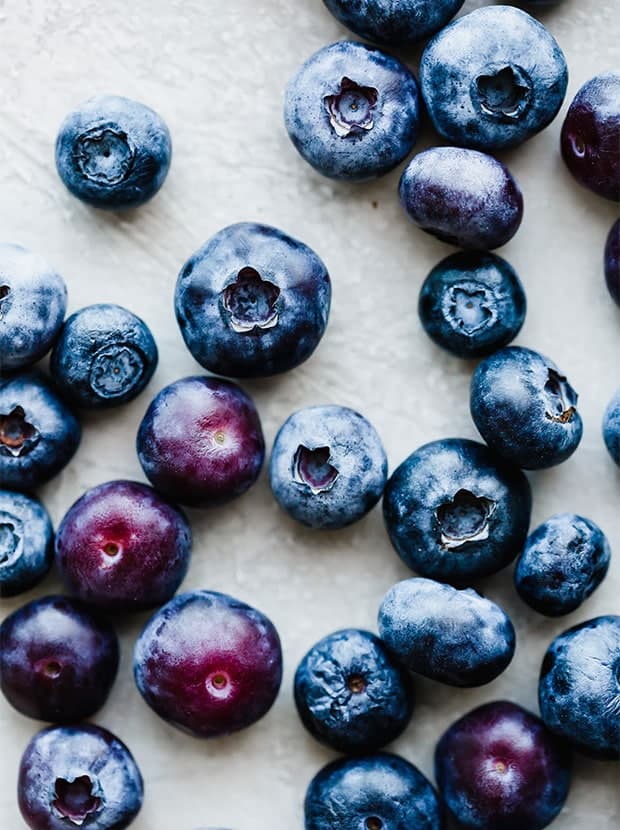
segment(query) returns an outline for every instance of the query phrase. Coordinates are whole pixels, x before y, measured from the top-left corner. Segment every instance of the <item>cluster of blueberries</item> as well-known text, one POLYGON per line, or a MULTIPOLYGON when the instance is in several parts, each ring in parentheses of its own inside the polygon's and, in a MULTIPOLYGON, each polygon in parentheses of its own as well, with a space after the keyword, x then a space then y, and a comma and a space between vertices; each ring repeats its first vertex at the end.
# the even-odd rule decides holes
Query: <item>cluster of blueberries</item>
MULTIPOLYGON (((503 700, 479 707, 449 726, 435 749, 438 793, 420 771, 400 757, 379 751, 404 731, 414 711, 413 675, 461 688, 487 684, 507 668, 515 651, 515 629, 504 610, 469 587, 517 560, 514 579, 519 596, 538 613, 554 618, 575 611, 605 579, 611 551, 604 533, 589 519, 569 513, 553 516, 528 535, 532 502, 530 484, 522 471, 557 466, 576 450, 583 430, 575 391, 555 363, 533 350, 508 345, 521 329, 526 309, 524 288, 510 264, 488 251, 507 242, 519 228, 523 209, 521 190, 507 168, 485 152, 516 146, 550 124, 564 100, 568 71, 559 45, 541 24, 513 6, 487 6, 448 24, 463 1, 324 0, 331 13, 357 34, 376 43, 405 47, 433 35, 421 57, 420 94, 437 133, 455 146, 436 147, 416 155, 403 172, 399 191, 404 208, 423 230, 464 249, 435 266, 421 288, 418 313, 431 339, 460 358, 481 358, 471 383, 471 415, 486 444, 451 437, 418 448, 389 477, 386 454, 377 431, 361 414, 341 406, 314 406, 292 413, 277 433, 270 459, 270 487, 283 510, 308 527, 337 529, 359 520, 382 499, 386 530, 397 553, 418 576, 393 585, 379 606, 378 636, 356 628, 339 631, 315 643, 297 668, 293 692, 302 723, 316 739, 350 757, 326 766, 309 785, 305 805, 305 830, 440 830, 446 806, 462 828, 540 830, 562 809, 570 787, 571 747, 599 759, 620 759, 620 616, 604 615, 569 629, 552 641, 542 663, 539 688, 540 717, 503 700)), ((174 596, 187 571, 193 537, 181 505, 206 509, 240 496, 257 480, 266 449, 259 416, 250 396, 228 378, 261 377, 292 370, 313 354, 327 326, 332 286, 325 264, 308 246, 272 227, 245 222, 221 230, 185 262, 176 284, 175 311, 184 340, 195 359, 212 374, 183 378, 160 390, 146 411, 137 435, 137 455, 150 484, 115 480, 92 488, 68 509, 55 535, 46 509, 30 492, 61 472, 81 442, 76 409, 104 409, 131 401, 145 389, 157 367, 158 349, 146 323, 121 305, 92 305, 65 318, 67 294, 63 278, 38 256, 14 244, 0 244, 0 590, 3 597, 20 594, 41 581, 55 560, 68 594, 33 600, 7 617, 0 628, 0 678, 3 695, 23 715, 57 724, 36 734, 22 756, 18 789, 20 812, 33 830, 125 828, 143 803, 142 777, 129 750, 116 736, 94 725, 77 725, 104 705, 120 664, 117 635, 105 615, 157 608, 134 645, 134 679, 146 703, 161 717, 189 734, 211 738, 248 727, 270 710, 283 677, 279 633, 263 613, 230 596, 202 589, 174 596), (50 351, 49 377, 32 367, 50 351)), ((286 89, 285 124, 299 153, 322 174, 360 181, 384 174, 405 159, 416 141, 421 107, 418 83, 404 64, 375 47, 343 40, 319 51, 301 67, 286 89)), ((106 95, 89 101, 67 117, 58 134, 55 157, 60 178, 74 195, 96 208, 137 207, 160 190, 171 162, 168 128, 154 111, 134 101, 106 95)), ((576 95, 562 128, 562 154, 575 179, 605 198, 620 201, 620 71, 592 78, 576 95)), ((620 219, 608 234, 604 272, 612 298, 620 305, 620 219)), ((620 466, 620 391, 604 416, 604 438, 612 458, 620 466)))

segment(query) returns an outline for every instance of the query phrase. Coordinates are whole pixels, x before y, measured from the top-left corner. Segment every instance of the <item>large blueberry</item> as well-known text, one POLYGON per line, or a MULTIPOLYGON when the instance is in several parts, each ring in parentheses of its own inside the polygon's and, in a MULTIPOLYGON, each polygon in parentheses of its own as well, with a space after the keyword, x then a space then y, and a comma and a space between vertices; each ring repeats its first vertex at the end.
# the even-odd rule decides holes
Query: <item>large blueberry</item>
POLYGON ((507 344, 516 337, 524 322, 526 310, 526 298, 523 286, 513 268, 503 259, 490 253, 460 252, 444 259, 431 271, 421 288, 418 309, 421 322, 426 332, 434 342, 458 357, 467 358, 484 356, 507 344))
POLYGON ((322 261, 308 246, 273 227, 244 221, 223 229, 203 245, 185 264, 178 278, 175 296, 176 316, 187 347, 200 364, 216 374, 238 377, 262 377, 286 371, 304 362, 314 352, 326 328, 330 308, 331 286, 329 275, 322 261))
POLYGON ((18 787, 19 806, 25 822, 33 830, 66 830, 73 827, 83 826, 89 830, 122 830, 130 825, 140 810, 143 798, 143 780, 135 760, 127 747, 113 733, 94 725, 62 726, 47 728, 36 734, 24 751, 19 768, 18 787))
POLYGON ((435 128, 443 138, 454 144, 485 150, 496 150, 518 145, 547 126, 557 114, 564 100, 568 79, 566 60, 557 42, 545 27, 524 11, 509 6, 502 5, 479 8, 453 22, 437 34, 426 47, 420 66, 420 81, 423 98, 435 128))
POLYGON ((340 41, 318 51, 303 64, 287 87, 284 107, 286 128, 296 148, 306 161, 322 174, 337 179, 364 180, 383 175, 399 164, 410 152, 417 138, 420 113, 418 86, 411 72, 395 58, 358 42, 340 41))
POLYGON ((151 617, 137 640, 134 651, 134 673, 136 684, 146 703, 161 717, 183 731, 202 738, 215 737, 247 728, 267 713, 277 697, 282 677, 282 653, 278 634, 272 622, 261 612, 228 595, 202 590, 176 596, 151 617))
POLYGON ((115 304, 97 304, 83 308, 69 317, 62 329, 51 356, 50 370, 59 389, 75 406, 87 408, 113 407, 127 402, 138 396, 147 385, 157 367, 158 353, 154 339, 147 325, 129 310, 115 304))
POLYGON ((360 519, 374 507, 382 495, 387 476, 387 458, 380 438, 373 426, 360 414, 346 407, 331 405, 309 407, 293 413, 281 427, 275 439, 270 462, 270 481, 273 494, 282 507, 294 518, 308 526, 334 529, 343 527, 360 519))
POLYGON ((423 446, 409 456, 395 471, 387 482, 383 504, 385 523, 391 542, 405 563, 422 576, 458 584, 493 573, 507 566, 521 550, 527 536, 531 509, 531 491, 528 481, 521 471, 500 459, 492 450, 481 444, 470 440, 453 438, 436 441, 423 446))
POLYGON ((49 515, 41 502, 23 494, 0 489, 0 597, 8 597, 22 593, 40 582, 50 569, 53 561, 53 528, 49 515))
POLYGON ((346 629, 334 633, 317 642, 302 659, 295 674, 294 689, 295 700, 300 717, 309 732, 319 741, 341 752, 357 754, 376 751, 396 738, 402 733, 410 719, 413 709, 413 698, 409 679, 404 671, 396 664, 383 643, 372 633, 357 629, 346 629))
POLYGON ((56 141, 56 164, 59 175, 65 185, 74 196, 95 207, 113 209, 129 208, 139 206, 155 195, 165 180, 170 165, 172 148, 168 128, 159 115, 144 104, 119 96, 103 95, 88 100, 67 116, 60 128, 56 141))
POLYGON ((28 491, 43 484, 61 471, 75 454, 81 439, 81 430, 79 422, 71 411, 58 396, 44 376, 37 371, 0 380, 0 480, 5 488, 28 491))
POLYGON ((448 808, 462 830, 541 830, 549 825, 562 809, 568 795, 571 781, 571 756, 565 745, 554 737, 539 718, 516 704, 506 701, 495 701, 474 709, 451 725, 442 736, 436 747, 435 767, 438 786, 448 808))
POLYGON ((30 602, 7 617, 0 627, 0 677, 2 690, 7 699, 18 711, 32 718, 56 722, 75 722, 91 716, 103 705, 115 680, 119 661, 118 640, 112 627, 75 601, 62 596, 50 596, 30 602))
POLYGON ((555 617, 570 613, 578 608, 602 582, 609 568, 611 553, 607 538, 598 526, 590 520, 575 514, 565 513, 553 516, 534 530, 528 539, 515 569, 515 583, 518 593, 525 602, 537 611, 547 616, 555 617))
POLYGON ((424 231, 445 242, 468 249, 485 250, 500 247, 512 238, 520 226, 523 214, 523 199, 519 186, 507 167, 493 157, 476 151, 454 147, 433 147, 415 156, 405 169, 399 185, 401 203, 412 220, 424 231))
POLYGON ((314 777, 308 788, 305 800, 305 830, 415 830, 440 830, 444 827, 442 806, 432 785, 418 769, 401 757, 385 752, 356 759, 342 759, 329 764, 314 777))
POLYGON ((618 306, 620 306, 620 219, 618 219, 611 228, 607 237, 604 253, 604 269, 607 287, 611 296, 618 306))
POLYGON ((603 435, 605 443, 611 457, 618 466, 620 466, 620 388, 610 402, 605 412, 603 422, 603 435))
POLYGON ((577 93, 571 104, 562 127, 561 138, 561 152, 568 169, 578 182, 598 195, 614 201, 620 201, 620 111, 620 71, 617 70, 596 76, 585 83, 577 93))
POLYGON ((67 305, 67 290, 63 278, 39 256, 16 244, 0 243, 0 374, 29 366, 43 357, 52 346, 62 325, 67 305))
POLYGON ((583 425, 577 406, 578 395, 563 374, 551 360, 531 349, 509 346, 488 357, 479 364, 472 378, 471 387, 470 409, 475 424, 487 444, 509 461, 525 469, 540 469, 557 465, 574 453, 582 437, 583 425))
POLYGON ((251 398, 235 383, 217 378, 197 376, 180 379, 161 390, 152 402, 140 425, 137 438, 138 457, 146 475, 154 486, 174 501, 198 507, 206 507, 221 504, 241 495, 256 481, 264 462, 265 446, 259 415, 251 398))
POLYGON ((408 47, 433 34, 443 26, 456 14, 463 4, 464 0, 400 0, 396 3, 392 0, 327 0, 323 1, 330 11, 342 24, 361 37, 381 44, 408 47))
POLYGON ((149 486, 138 482, 120 480, 105 483, 88 490, 70 507, 59 525, 56 540, 56 561, 62 578, 68 590, 84 602, 106 610, 131 611, 152 608, 169 600, 181 583, 188 569, 191 550, 191 529, 184 515, 149 486))
POLYGON ((618 714, 620 710, 620 616, 608 615, 598 617, 570 628, 553 640, 543 659, 539 684, 539 704, 542 717, 549 729, 572 744, 583 753, 597 759, 620 760, 620 727, 618 714))
POLYGON ((380 637, 400 663, 410 671, 453 686, 466 687, 480 686, 490 682, 506 669, 513 657, 516 643, 515 630, 508 616, 499 606, 470 589, 459 590, 449 585, 422 578, 412 578, 397 583, 386 594, 381 604, 378 621, 380 637))

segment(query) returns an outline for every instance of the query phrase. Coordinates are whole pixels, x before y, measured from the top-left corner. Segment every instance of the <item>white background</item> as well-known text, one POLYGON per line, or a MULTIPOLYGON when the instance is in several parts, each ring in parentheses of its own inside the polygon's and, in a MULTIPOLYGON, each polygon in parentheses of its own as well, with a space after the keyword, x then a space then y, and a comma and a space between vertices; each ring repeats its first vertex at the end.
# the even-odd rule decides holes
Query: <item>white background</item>
MULTIPOLYGON (((305 366, 279 379, 245 384, 257 401, 269 446, 277 428, 292 410, 309 404, 338 403, 358 408, 376 425, 386 444, 392 469, 421 443, 446 436, 477 436, 468 412, 468 385, 473 366, 440 352, 423 334, 416 312, 418 290, 429 269, 453 249, 418 231, 404 215, 396 196, 399 171, 372 185, 350 186, 326 181, 304 164, 287 139, 281 113, 284 84, 303 58, 346 34, 318 0, 48 0, 8 0, 0 4, 0 236, 46 255, 68 280, 71 311, 94 302, 120 302, 141 315, 152 328, 160 348, 160 366, 147 392, 133 404, 103 416, 86 416, 83 443, 73 463, 41 493, 56 523, 84 489, 113 478, 143 478, 134 450, 135 430, 150 399, 164 384, 199 370, 183 344, 173 316, 172 299, 175 278, 184 260, 214 232, 233 221, 258 220, 276 225, 313 246, 326 262, 333 278, 333 309, 327 333, 315 356, 305 366), (171 173, 160 195, 143 209, 126 216, 105 215, 81 205, 63 189, 53 163, 54 135, 65 113, 85 99, 99 93, 127 94, 156 108, 168 123, 175 143, 171 173)), ((118 682, 96 721, 118 733, 133 750, 146 780, 145 804, 135 830, 192 830, 200 825, 277 830, 302 828, 302 798, 311 776, 333 756, 304 733, 294 709, 290 686, 297 661, 318 638, 345 625, 374 628, 378 604, 391 583, 411 575, 389 546, 379 509, 350 530, 328 533, 305 531, 282 514, 272 499, 264 472, 257 486, 234 505, 191 516, 195 537, 193 561, 184 588, 206 587, 231 593, 267 612, 282 633, 286 666, 281 695, 271 713, 254 728, 231 738, 200 743, 168 727, 145 707, 132 682, 131 646, 147 615, 119 621, 123 656, 118 682)), ((520 233, 500 252, 517 268, 530 300, 527 320, 518 341, 553 357, 579 392, 586 433, 578 453, 559 468, 533 475, 535 524, 558 511, 578 511, 598 522, 609 535, 616 557, 606 582, 583 608, 563 620, 549 621, 522 605, 511 586, 511 568, 481 586, 513 616, 519 639, 516 659, 497 681, 479 690, 461 691, 422 681, 417 683, 418 706, 412 725, 393 747, 431 776, 434 741, 452 720, 480 702, 506 697, 536 711, 536 683, 542 653, 555 634, 581 620, 620 609, 620 474, 604 451, 599 428, 605 404, 620 383, 620 316, 603 287, 602 248, 618 207, 577 187, 564 168, 557 149, 560 125, 569 100, 590 76, 620 65, 617 0, 567 0, 541 15, 565 50, 571 74, 567 102, 552 127, 517 150, 503 156, 523 187, 526 209, 520 233)), ((619 821, 618 766, 578 760, 568 805, 553 826, 559 830, 613 830, 619 821)), ((0 700, 0 828, 14 830, 23 827, 16 805, 14 781, 21 751, 40 725, 18 714, 0 700)), ((60 589, 53 575, 34 592, 1 604, 3 615, 27 600, 60 589)), ((436 141, 428 129, 416 149, 436 141)))

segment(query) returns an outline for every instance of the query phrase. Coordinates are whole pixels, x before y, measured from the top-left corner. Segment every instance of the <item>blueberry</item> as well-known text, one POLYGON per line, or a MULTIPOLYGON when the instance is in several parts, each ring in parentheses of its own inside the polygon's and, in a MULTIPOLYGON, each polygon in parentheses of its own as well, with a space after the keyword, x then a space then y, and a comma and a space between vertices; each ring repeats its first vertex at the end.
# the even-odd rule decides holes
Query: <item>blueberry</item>
POLYGON ((500 607, 471 589, 462 590, 424 578, 412 578, 397 583, 385 595, 379 611, 379 630, 381 638, 400 663, 410 671, 452 686, 473 687, 489 683, 505 670, 514 656, 516 637, 512 622, 500 607))
POLYGON ((319 172, 334 179, 365 180, 383 175, 398 165, 410 152, 417 138, 420 114, 418 86, 411 72, 395 58, 358 42, 341 41, 323 48, 308 59, 289 83, 285 99, 285 123, 290 137, 302 157, 319 172))
POLYGON ((517 146, 546 127, 558 113, 566 93, 568 73, 565 57, 557 42, 544 26, 524 11, 508 6, 501 5, 476 9, 442 29, 426 47, 420 64, 420 82, 422 95, 435 129, 445 139, 455 144, 482 150, 497 150, 517 146))
POLYGON ((137 207, 155 195, 164 182, 170 165, 172 148, 168 128, 159 115, 144 104, 119 96, 105 95, 88 100, 67 116, 60 128, 56 143, 56 164, 59 176, 73 195, 94 207, 112 209, 137 207))
POLYGON ((430 272, 421 289, 418 309, 421 322, 426 332, 435 343, 458 357, 465 358, 485 356, 513 340, 523 326, 526 310, 526 297, 521 281, 508 262, 490 253, 460 252, 444 259, 430 272))
POLYGON ((264 461, 265 447, 259 416, 251 398, 233 382, 211 377, 189 377, 177 381, 164 388, 153 400, 140 425, 137 440, 138 457, 146 475, 155 487, 174 501, 198 507, 206 507, 221 504, 241 495, 256 481, 264 461))
POLYGON ((295 674, 294 693, 298 712, 304 725, 317 740, 341 752, 354 754, 372 752, 395 740, 404 730, 412 715, 413 701, 410 682, 404 671, 396 664, 379 638, 369 632, 356 629, 346 629, 330 635, 317 642, 302 659, 295 674))
POLYGON ((560 464, 574 453, 581 439, 583 428, 581 417, 577 410, 578 395, 556 365, 546 357, 531 349, 509 346, 488 357, 479 364, 472 378, 470 408, 474 422, 485 441, 507 460, 525 469, 541 469, 560 464))
POLYGON ((618 150, 620 143, 620 70, 596 76, 584 84, 573 99, 563 124, 561 135, 561 152, 568 169, 578 182, 598 195, 614 201, 620 201, 620 154, 618 150))
POLYGON ((515 586, 521 598, 536 611, 550 617, 560 616, 574 611, 588 598, 604 579, 609 568, 611 553, 608 541, 601 529, 594 522, 575 514, 566 513, 553 516, 532 532, 518 561, 515 573, 515 586))
POLYGON ((448 808, 462 830, 540 830, 552 822, 565 804, 571 781, 571 756, 567 748, 550 733, 539 718, 516 704, 506 701, 495 701, 474 709, 451 725, 438 742, 435 754, 435 767, 438 786, 448 808))
POLYGON ((195 736, 205 738, 228 734, 248 727, 264 716, 274 703, 280 687, 282 672, 282 653, 277 631, 269 619, 259 611, 227 595, 204 590, 178 595, 151 617, 138 639, 134 651, 134 675, 137 686, 145 701, 158 715, 178 728, 195 736))
POLYGON ((23 714, 36 719, 63 723, 74 722, 89 717, 102 707, 106 700, 116 677, 119 660, 119 649, 117 637, 111 626, 91 613, 79 603, 61 596, 49 596, 31 602, 6 617, 0 628, 0 677, 2 690, 8 701, 23 714))
POLYGON ((187 572, 191 549, 191 529, 185 516, 147 485, 130 481, 111 481, 88 490, 67 512, 60 523, 56 538, 56 561, 66 588, 85 603, 104 609, 118 611, 132 611, 151 608, 169 600, 178 588, 187 572))
POLYGON ((178 278, 175 296, 176 316, 187 347, 200 364, 214 373, 238 377, 262 377, 286 371, 297 366, 310 357, 325 332, 330 308, 331 286, 329 275, 322 261, 309 247, 273 227, 246 222, 224 228, 203 245, 185 264, 178 278))
POLYGON ((543 659, 538 690, 541 715, 548 728, 590 757, 607 760, 620 760, 620 730, 618 719, 620 708, 620 616, 601 616, 572 627, 554 639, 543 659))
POLYGON ((521 550, 527 537, 531 508, 531 491, 528 481, 521 471, 500 459, 492 450, 474 441, 452 438, 426 444, 410 455, 393 473, 386 486, 383 505, 386 528, 395 549, 406 564, 422 576, 458 584, 493 573, 507 566, 521 550))
POLYGON ((349 0, 323 0, 329 10, 342 24, 361 37, 381 44, 408 47, 433 34, 441 28, 456 14, 463 4, 464 0, 400 0, 397 4, 392 0, 358 0, 354 3, 349 0))
POLYGON ((84 725, 79 727, 58 726, 45 729, 36 734, 25 750, 20 763, 18 783, 19 808, 26 823, 33 830, 65 830, 69 827, 84 826, 91 830, 122 830, 130 825, 140 810, 143 798, 143 783, 141 774, 129 749, 109 731, 94 725, 84 725))
POLYGON ((18 245, 0 242, 0 374, 27 367, 41 359, 51 348, 61 328, 67 305, 67 290, 63 278, 39 256, 18 245))
POLYGON ((270 479, 272 491, 279 504, 295 519, 311 527, 336 529, 346 526, 360 519, 374 507, 382 495, 387 476, 387 459, 381 440, 373 426, 360 414, 349 408, 333 405, 308 407, 292 414, 281 427, 275 439, 270 462, 270 479))
POLYGON ((81 429, 78 421, 72 412, 61 400, 45 377, 37 371, 0 380, 0 480, 5 488, 28 491, 43 484, 60 472, 75 454, 81 439, 81 429))
POLYGON ((75 406, 87 408, 108 408, 131 401, 142 392, 150 380, 157 366, 158 356, 156 344, 148 327, 140 318, 121 306, 110 304, 98 304, 83 308, 69 317, 62 329, 51 356, 50 370, 59 389, 75 406))
POLYGON ((433 147, 415 156, 405 169, 400 182, 400 197, 402 205, 411 218, 421 229, 443 241, 463 248, 485 250, 500 247, 512 238, 520 226, 523 214, 523 199, 518 184, 508 169, 493 157, 476 151, 452 147, 433 147))
POLYGON ((417 768, 399 756, 386 753, 380 753, 356 759, 341 759, 327 765, 310 781, 305 800, 305 830, 415 830, 440 830, 444 827, 441 804, 431 784, 417 768))
POLYGON ((620 467, 620 388, 610 402, 605 413, 603 423, 603 437, 609 453, 616 464, 620 467))
POLYGON ((620 307, 620 218, 614 224, 610 230, 606 242, 604 256, 604 269, 607 287, 612 298, 620 307))
POLYGON ((53 562, 53 527, 45 507, 37 500, 23 494, 0 489, 0 597, 8 597, 23 593, 39 583, 48 572, 53 562))

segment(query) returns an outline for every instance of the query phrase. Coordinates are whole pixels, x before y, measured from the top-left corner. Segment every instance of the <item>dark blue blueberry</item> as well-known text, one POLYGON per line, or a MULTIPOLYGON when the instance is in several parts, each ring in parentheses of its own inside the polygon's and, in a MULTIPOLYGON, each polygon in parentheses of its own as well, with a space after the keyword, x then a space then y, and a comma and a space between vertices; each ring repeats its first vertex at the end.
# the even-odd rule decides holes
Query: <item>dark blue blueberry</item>
POLYGON ((65 830, 69 827, 84 826, 91 830, 122 830, 130 825, 140 810, 143 798, 143 784, 142 777, 134 759, 127 747, 109 731, 94 725, 86 725, 79 727, 58 726, 45 729, 36 734, 27 747, 21 759, 18 782, 19 807, 26 824, 33 830, 65 830))
POLYGON ((53 528, 49 515, 44 507, 38 500, 22 494, 0 489, 0 597, 8 597, 23 593, 41 581, 51 567, 53 560, 53 528))
POLYGON ((620 307, 620 219, 618 219, 610 230, 606 242, 604 254, 604 269, 607 287, 612 298, 620 307))
POLYGON ((417 768, 399 756, 386 753, 379 753, 356 759, 341 759, 325 766, 310 783, 305 800, 305 830, 415 830, 441 830, 444 826, 442 809, 436 793, 431 784, 417 768))
POLYGON ((561 811, 570 790, 572 761, 570 751, 547 730, 539 718, 516 704, 506 701, 494 701, 474 709, 451 725, 442 736, 436 747, 435 758, 436 778, 441 795, 461 830, 541 830, 549 825, 561 811))
POLYGON ((415 156, 407 166, 400 181, 400 197, 402 205, 411 218, 421 229, 443 241, 467 249, 485 250, 500 247, 512 238, 520 226, 523 214, 523 199, 519 186, 507 167, 491 156, 476 151, 453 147, 433 147, 415 156))
POLYGON ((0 628, 0 675, 2 691, 10 703, 23 714, 36 719, 63 723, 75 722, 91 716, 105 703, 117 674, 119 659, 118 640, 112 627, 75 601, 62 596, 50 596, 30 602, 5 618, 0 628))
POLYGON ((464 0, 400 0, 396 3, 391 0, 323 0, 330 12, 343 24, 360 37, 382 44, 408 47, 433 34, 443 26, 456 14, 463 4, 464 0))
POLYGON ((16 244, 0 243, 0 374, 27 367, 41 359, 51 348, 62 325, 67 305, 67 291, 64 279, 39 256, 16 244))
POLYGON ((421 322, 427 334, 438 345, 459 357, 467 358, 484 356, 507 344, 516 337, 524 322, 526 310, 526 297, 522 284, 513 268, 504 259, 489 253, 462 252, 450 256, 443 260, 430 272, 421 289, 418 309, 421 322))
POLYGON ((434 126, 441 136, 453 144, 484 150, 496 150, 516 146, 540 131, 552 121, 561 107, 567 88, 568 72, 564 55, 557 42, 544 26, 524 11, 508 6, 501 5, 479 8, 455 21, 440 31, 426 47, 420 64, 420 80, 422 95, 434 126))
POLYGON ((578 182, 598 195, 613 201, 620 201, 620 111, 620 69, 596 76, 582 86, 571 103, 562 127, 561 138, 562 157, 571 173, 578 182))
POLYGON ((620 467, 620 388, 610 402, 605 413, 603 423, 603 437, 609 453, 616 464, 620 467))
POLYGON ((256 482, 264 461, 265 445, 259 416, 251 397, 233 382, 218 378, 197 376, 178 380, 161 390, 151 403, 140 425, 137 437, 138 456, 145 473, 155 488, 175 502, 204 508, 224 503, 241 495, 256 482))
POLYGON ((406 674, 393 660, 383 643, 372 633, 356 629, 346 629, 327 636, 314 645, 301 661, 295 674, 294 691, 296 705, 303 724, 316 739, 340 752, 356 754, 376 751, 396 739, 404 730, 412 715, 413 701, 410 681, 406 674))
POLYGON ((620 616, 608 615, 598 617, 570 628, 554 639, 543 659, 539 684, 539 704, 542 718, 549 729, 587 755, 598 759, 620 760, 620 616))
POLYGON ((521 347, 508 346, 488 357, 479 364, 472 378, 470 405, 473 420, 485 441, 507 460, 525 469, 542 469, 561 463, 574 453, 582 437, 583 425, 577 408, 578 395, 554 363, 536 351, 521 347))
POLYGON ((60 472, 72 458, 78 447, 81 437, 81 428, 74 414, 61 400, 45 377, 36 371, 0 381, 0 480, 5 488, 28 491, 43 484, 60 472))
POLYGON ((383 503, 385 523, 391 542, 405 563, 422 576, 458 584, 468 583, 473 579, 493 573, 507 566, 522 549, 527 536, 531 509, 531 490, 527 479, 520 470, 505 462, 486 446, 470 440, 453 438, 428 443, 410 455, 395 471, 387 482, 383 503))
POLYGON ((98 304, 83 308, 69 317, 62 329, 51 356, 50 370, 59 389, 76 406, 86 408, 108 408, 128 402, 138 396, 148 384, 157 366, 158 354, 154 339, 147 325, 137 316, 121 306, 110 304, 98 304))
POLYGON ((170 136, 167 126, 158 114, 144 104, 119 96, 105 95, 90 99, 68 115, 61 126, 56 141, 56 165, 60 178, 73 195, 94 207, 112 209, 137 207, 155 195, 165 180, 170 164, 172 150, 170 136))
POLYGON ((358 42, 340 41, 320 50, 306 61, 288 84, 285 101, 285 123, 290 137, 302 157, 322 174, 336 179, 365 180, 383 175, 399 164, 410 152, 417 138, 420 113, 418 86, 411 72, 395 58, 358 42))
POLYGON ((398 582, 387 592, 380 607, 378 621, 380 636, 397 660, 410 671, 452 686, 465 687, 481 686, 492 681, 506 669, 513 657, 516 644, 515 630, 508 616, 499 606, 469 588, 462 590, 429 579, 413 578, 398 582))
POLYGON ((606 536, 594 522, 575 514, 566 513, 553 516, 534 530, 528 539, 515 571, 515 585, 520 596, 527 604, 540 613, 552 617, 560 616, 574 611, 588 598, 604 579, 609 568, 611 553, 606 536))
POLYGON ((337 529, 359 520, 371 510, 381 498, 387 477, 387 458, 380 438, 373 426, 360 414, 346 407, 333 405, 309 407, 293 413, 281 427, 274 442, 270 464, 270 481, 273 494, 281 506, 295 519, 311 527, 337 529))
POLYGON ((322 261, 309 247, 273 227, 246 222, 224 228, 203 245, 185 264, 178 278, 175 296, 176 316, 187 347, 200 364, 216 374, 238 377, 258 377, 271 375, 292 369, 310 357, 324 333, 329 315, 331 288, 329 275, 322 261))

